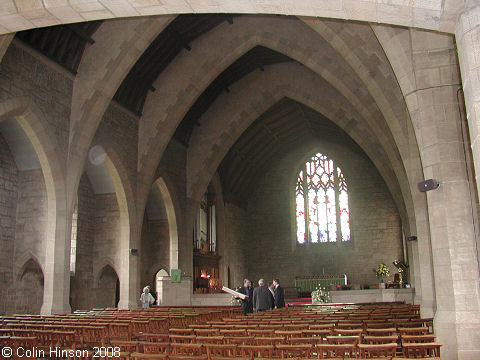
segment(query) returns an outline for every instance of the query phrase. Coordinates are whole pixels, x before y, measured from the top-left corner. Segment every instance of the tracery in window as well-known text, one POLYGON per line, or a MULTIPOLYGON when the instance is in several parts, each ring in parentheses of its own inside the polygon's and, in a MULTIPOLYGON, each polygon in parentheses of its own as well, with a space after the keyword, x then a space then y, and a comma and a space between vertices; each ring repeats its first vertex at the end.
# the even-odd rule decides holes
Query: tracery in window
POLYGON ((297 243, 302 244, 307 243, 315 243, 336 242, 338 238, 344 241, 350 241, 348 190, 346 179, 340 168, 334 165, 334 161, 320 153, 316 153, 300 168, 295 188, 296 210, 297 243))

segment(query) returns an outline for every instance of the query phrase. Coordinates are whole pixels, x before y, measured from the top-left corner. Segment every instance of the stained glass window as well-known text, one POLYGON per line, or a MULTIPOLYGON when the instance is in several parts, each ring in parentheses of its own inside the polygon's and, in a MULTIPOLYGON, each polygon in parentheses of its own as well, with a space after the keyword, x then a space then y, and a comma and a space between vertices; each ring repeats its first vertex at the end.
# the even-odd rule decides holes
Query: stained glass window
POLYGON ((337 240, 350 241, 349 207, 348 200, 348 189, 346 179, 340 168, 335 166, 334 161, 320 153, 316 153, 303 165, 299 171, 295 189, 296 209, 296 232, 298 244, 311 243, 317 243, 336 242, 337 240))

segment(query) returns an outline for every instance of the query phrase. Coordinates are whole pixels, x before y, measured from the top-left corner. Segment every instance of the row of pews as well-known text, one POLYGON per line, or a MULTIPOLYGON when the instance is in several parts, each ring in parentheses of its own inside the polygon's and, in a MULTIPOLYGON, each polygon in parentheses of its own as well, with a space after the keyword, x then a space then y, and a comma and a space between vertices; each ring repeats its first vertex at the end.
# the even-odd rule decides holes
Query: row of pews
POLYGON ((8 347, 12 349, 38 349, 26 355, 23 351, 18 358, 117 359, 197 359, 204 360, 293 358, 298 359, 334 359, 367 358, 387 359, 410 358, 439 359, 441 344, 435 342, 432 319, 421 319, 418 305, 389 303, 358 305, 298 306, 243 316, 237 308, 161 307, 123 311, 112 309, 98 309, 66 315, 44 316, 22 315, 0 318, 0 347, 8 347))

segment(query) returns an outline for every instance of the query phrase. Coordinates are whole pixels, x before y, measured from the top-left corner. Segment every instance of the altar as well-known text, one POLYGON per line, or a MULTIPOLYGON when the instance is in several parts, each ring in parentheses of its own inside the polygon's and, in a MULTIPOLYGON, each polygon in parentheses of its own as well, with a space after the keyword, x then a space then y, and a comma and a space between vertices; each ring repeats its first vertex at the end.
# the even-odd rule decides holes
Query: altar
POLYGON ((406 303, 413 304, 415 291, 415 288, 404 288, 396 289, 390 288, 392 289, 379 289, 357 290, 352 290, 330 291, 330 298, 332 303, 362 303, 385 302, 399 302, 403 301, 406 303))

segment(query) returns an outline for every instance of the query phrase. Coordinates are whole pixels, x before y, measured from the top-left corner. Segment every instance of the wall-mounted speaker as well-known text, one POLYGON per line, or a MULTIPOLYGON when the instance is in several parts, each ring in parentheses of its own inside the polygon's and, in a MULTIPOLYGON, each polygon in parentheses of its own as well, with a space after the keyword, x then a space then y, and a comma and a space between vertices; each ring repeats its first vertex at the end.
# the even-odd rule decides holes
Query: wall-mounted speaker
POLYGON ((418 183, 418 188, 420 192, 424 192, 436 189, 440 186, 438 185, 440 185, 438 181, 433 179, 429 179, 418 183))
POLYGON ((407 239, 407 241, 415 241, 417 240, 417 236, 411 235, 413 236, 408 236, 407 239))
POLYGON ((138 249, 136 249, 132 248, 131 250, 130 248, 130 254, 133 255, 137 255, 138 253, 138 249))

